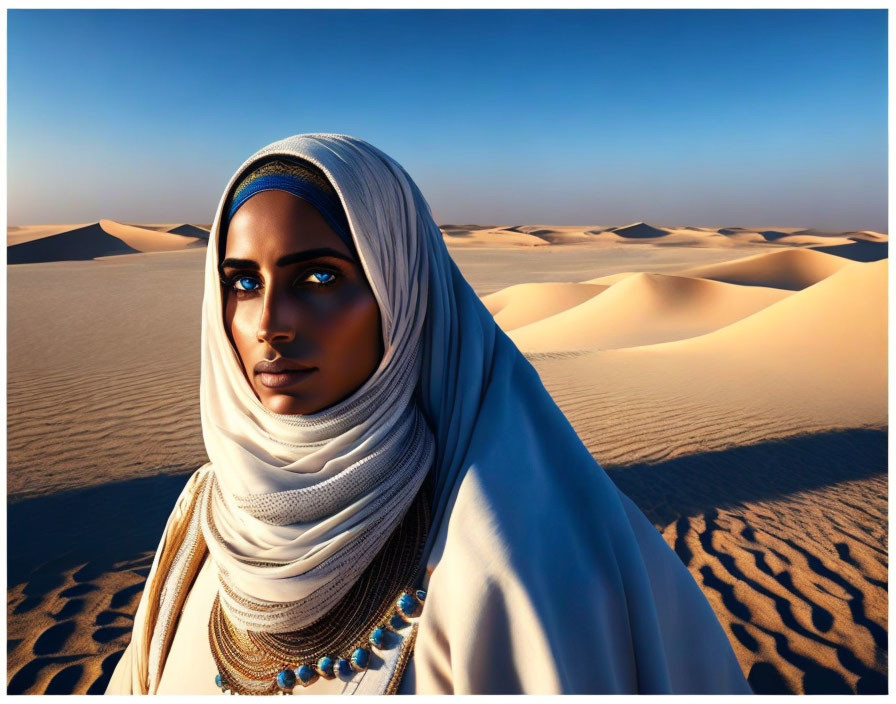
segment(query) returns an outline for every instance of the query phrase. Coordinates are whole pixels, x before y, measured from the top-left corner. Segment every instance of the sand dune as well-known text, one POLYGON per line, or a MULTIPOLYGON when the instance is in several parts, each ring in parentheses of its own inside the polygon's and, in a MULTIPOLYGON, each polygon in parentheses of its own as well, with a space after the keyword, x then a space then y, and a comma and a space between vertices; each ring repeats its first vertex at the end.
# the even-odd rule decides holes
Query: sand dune
POLYGON ((582 283, 590 284, 611 285, 621 280, 638 274, 643 272, 618 272, 618 273, 600 277, 583 282, 582 283))
POLYGON ((130 246, 123 240, 107 232, 98 222, 81 228, 32 240, 7 247, 7 259, 9 264, 23 264, 28 263, 94 259, 103 256, 137 253, 139 250, 130 246))
POLYGON ((98 257, 143 252, 170 251, 184 249, 197 241, 197 237, 156 231, 101 219, 98 223, 60 232, 46 231, 42 235, 7 246, 8 263, 15 264, 57 261, 94 259, 98 257))
POLYGON ((89 226, 89 223, 81 224, 34 225, 17 226, 7 227, 7 246, 20 244, 34 240, 89 226))
POLYGON ((856 231, 834 232, 794 228, 759 229, 737 228, 719 228, 716 232, 732 242, 744 245, 769 243, 789 247, 803 247, 829 253, 859 261, 873 261, 887 256, 886 247, 888 240, 887 235, 870 231, 856 231), (848 251, 843 249, 858 242, 871 243, 884 246, 851 247, 848 251))
POLYGON ((747 230, 733 231, 733 227, 726 230, 720 231, 721 235, 732 244, 741 246, 758 245, 763 245, 768 244, 768 240, 762 236, 759 232, 747 230))
POLYGON ((608 287, 591 284, 565 283, 538 283, 536 284, 521 284, 512 286, 482 298, 483 303, 501 327, 506 331, 543 319, 579 304, 604 291, 608 287))
POLYGON ((502 247, 517 246, 545 246, 549 244, 546 240, 536 236, 499 227, 493 228, 443 227, 442 231, 447 245, 452 246, 502 247))
POLYGON ((851 398, 862 391, 868 391, 868 397, 852 404, 853 408, 877 402, 878 390, 886 387, 886 295, 888 260, 871 263, 850 263, 821 281, 781 300, 757 313, 709 334, 670 344, 663 352, 689 356, 692 360, 725 359, 727 364, 752 366, 758 374, 766 370, 780 371, 783 365, 793 365, 787 372, 789 385, 805 385, 808 393, 829 397, 835 388, 851 398), (829 369, 849 369, 849 374, 839 379, 829 378, 829 369), (825 381, 810 389, 812 379, 825 381))
MULTIPOLYGON (((659 247, 670 247, 681 246, 723 248, 732 247, 750 243, 735 240, 725 236, 711 228, 699 228, 692 226, 677 227, 671 226, 658 227, 641 222, 624 227, 616 228, 600 233, 601 237, 606 238, 612 235, 618 238, 621 243, 641 243, 647 245, 659 247)), ((764 239, 757 240, 764 244, 764 239)))
POLYGON ((99 225, 109 234, 120 239, 133 249, 140 252, 149 252, 170 251, 182 249, 193 243, 196 237, 170 233, 157 233, 148 231, 143 228, 126 225, 109 220, 100 220, 99 225))
POLYGON ((838 271, 849 263, 844 258, 804 249, 783 249, 775 251, 763 253, 737 260, 680 270, 678 274, 682 276, 696 277, 735 284, 770 287, 789 290, 799 290, 815 283, 838 271))
POLYGON ((879 242, 888 242, 888 235, 873 231, 865 230, 863 231, 849 231, 843 234, 851 239, 855 241, 862 241, 860 240, 879 242))
POLYGON ((616 349, 690 337, 714 330, 753 313, 786 296, 786 292, 776 289, 757 287, 743 287, 713 281, 658 274, 639 273, 621 279, 599 295, 553 316, 513 330, 509 336, 523 352, 542 352, 584 349, 616 349))
POLYGON ((506 230, 533 235, 553 245, 584 244, 593 243, 595 237, 587 231, 588 227, 570 226, 555 226, 534 225, 530 226, 512 226, 506 230))
POLYGON ((170 234, 192 237, 207 241, 210 233, 208 229, 204 229, 190 224, 182 224, 165 230, 170 234))
MULTIPOLYGON (((887 686, 887 262, 856 263, 846 254, 855 245, 886 248, 888 237, 877 233, 822 233, 796 228, 665 228, 665 237, 627 238, 611 229, 534 226, 452 226, 483 248, 457 246, 451 255, 501 326, 517 341, 579 436, 617 485, 637 503, 689 569, 719 618, 756 693, 885 693, 887 686), (789 246, 796 237, 855 238, 828 253, 789 246), (784 234, 770 243, 759 232, 773 230, 784 234), (593 244, 576 244, 577 233, 593 238, 593 244)), ((9 267, 8 384, 8 693, 100 693, 129 638, 134 613, 161 529, 187 474, 205 461, 198 411, 199 320, 204 254, 193 245, 163 256, 124 256, 9 267)), ((98 227, 80 241, 109 238, 123 251, 137 252, 149 237, 166 236, 201 242, 178 225, 101 227, 101 223, 41 232, 45 239, 98 227)), ((24 238, 40 231, 10 228, 7 236, 24 238)))
POLYGON ((615 228, 612 229, 617 235, 627 238, 653 238, 667 236, 669 232, 663 229, 654 227, 642 222, 638 222, 629 225, 615 228))
POLYGON ((847 245, 853 242, 850 238, 844 237, 824 236, 820 236, 808 234, 795 234, 772 240, 779 244, 785 244, 789 246, 798 246, 807 247, 826 246, 847 245))
MULTIPOLYGON (((840 419, 838 427, 863 427, 886 419, 886 292, 888 264, 886 260, 872 263, 851 263, 819 283, 784 297, 749 316, 708 333, 676 341, 646 345, 604 354, 594 353, 584 356, 605 373, 608 365, 624 364, 628 370, 638 369, 638 379, 655 378, 646 370, 661 367, 664 375, 674 371, 675 378, 695 378, 714 393, 724 391, 728 400, 739 399, 751 406, 759 397, 776 400, 778 413, 787 408, 793 413, 787 428, 797 428, 801 418, 819 414, 840 419), (724 376, 726 382, 721 387, 716 382, 724 376)), ((613 287, 594 300, 609 300, 613 287)))
POLYGON ((136 227, 144 229, 151 230, 158 232, 167 232, 174 226, 170 223, 121 223, 132 227, 136 227))
POLYGON ((199 225, 186 223, 178 223, 174 224, 170 223, 123 223, 129 226, 159 232, 163 232, 191 237, 199 237, 207 240, 210 230, 210 226, 199 225))

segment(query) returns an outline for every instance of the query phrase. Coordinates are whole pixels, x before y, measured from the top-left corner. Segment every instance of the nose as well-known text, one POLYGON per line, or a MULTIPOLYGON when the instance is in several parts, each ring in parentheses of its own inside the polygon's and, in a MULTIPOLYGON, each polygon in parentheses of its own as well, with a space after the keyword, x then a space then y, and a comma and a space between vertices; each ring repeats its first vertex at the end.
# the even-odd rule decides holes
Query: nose
POLYGON ((271 286, 267 291, 264 299, 262 311, 258 322, 257 339, 268 344, 290 342, 295 338, 295 323, 289 314, 288 307, 279 297, 276 291, 271 286))

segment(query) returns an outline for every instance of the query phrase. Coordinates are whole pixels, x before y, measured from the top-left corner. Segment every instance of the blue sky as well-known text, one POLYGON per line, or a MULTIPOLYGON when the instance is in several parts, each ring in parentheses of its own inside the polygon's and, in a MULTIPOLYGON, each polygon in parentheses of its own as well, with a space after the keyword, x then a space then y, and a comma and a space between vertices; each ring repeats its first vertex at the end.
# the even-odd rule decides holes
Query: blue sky
POLYGON ((269 142, 301 132, 343 132, 365 138, 397 159, 417 181, 440 223, 625 224, 639 219, 659 224, 808 227, 887 230, 887 23, 885 10, 395 11, 340 11, 8 10, 8 224, 69 223, 109 218, 135 222, 211 222, 225 183, 246 157, 269 142))

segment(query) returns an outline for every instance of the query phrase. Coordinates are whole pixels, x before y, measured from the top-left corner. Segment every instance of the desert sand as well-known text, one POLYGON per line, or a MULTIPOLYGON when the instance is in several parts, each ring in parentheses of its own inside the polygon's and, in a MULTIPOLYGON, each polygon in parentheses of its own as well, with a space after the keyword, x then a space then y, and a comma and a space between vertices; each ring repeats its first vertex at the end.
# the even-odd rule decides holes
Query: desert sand
MULTIPOLYGON (((500 327, 524 353, 597 461, 640 507, 691 571, 718 616, 756 693, 885 693, 887 669, 887 234, 866 231, 832 232, 777 227, 701 227, 635 223, 586 227, 445 225, 442 230, 452 256, 500 327)), ((133 615, 166 517, 188 474, 205 461, 198 414, 199 320, 207 225, 100 222, 16 227, 8 230, 8 656, 8 693, 100 693, 129 638, 133 615)))

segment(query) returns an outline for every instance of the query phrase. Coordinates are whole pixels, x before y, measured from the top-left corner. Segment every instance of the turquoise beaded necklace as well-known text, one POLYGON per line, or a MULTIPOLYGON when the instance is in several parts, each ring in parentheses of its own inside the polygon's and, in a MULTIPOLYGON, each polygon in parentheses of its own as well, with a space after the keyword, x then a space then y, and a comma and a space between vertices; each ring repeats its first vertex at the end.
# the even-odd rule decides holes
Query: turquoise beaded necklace
POLYGON ((214 683, 223 691, 235 694, 266 694, 289 693, 298 685, 307 687, 319 679, 349 678, 371 666, 372 649, 384 649, 392 646, 396 632, 420 617, 426 595, 424 590, 401 587, 415 580, 421 567, 422 551, 429 525, 428 491, 421 491, 406 514, 381 551, 351 589, 330 612, 307 627, 291 633, 271 634, 246 631, 235 627, 227 618, 216 595, 209 620, 209 638, 212 654, 218 668, 214 683))

